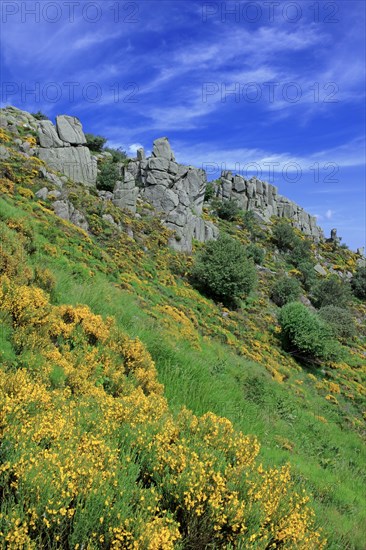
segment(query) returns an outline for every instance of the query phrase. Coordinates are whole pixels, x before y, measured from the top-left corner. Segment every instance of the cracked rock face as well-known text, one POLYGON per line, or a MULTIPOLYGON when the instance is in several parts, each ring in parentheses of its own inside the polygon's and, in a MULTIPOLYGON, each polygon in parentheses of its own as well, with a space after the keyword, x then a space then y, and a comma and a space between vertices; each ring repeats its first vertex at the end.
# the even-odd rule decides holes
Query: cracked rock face
POLYGON ((78 118, 70 116, 65 115, 61 115, 56 117, 56 124, 57 132, 62 141, 66 142, 72 145, 81 145, 86 144, 86 139, 82 127, 81 123, 78 118))
MULTIPOLYGON (((191 252, 193 239, 203 242, 218 238, 218 227, 202 218, 202 211, 207 181, 206 173, 201 169, 177 163, 167 137, 154 140, 151 157, 146 158, 144 149, 140 148, 137 152, 137 158, 129 161, 128 165, 121 170, 121 176, 112 193, 99 191, 99 196, 105 200, 112 200, 116 206, 129 210, 136 215, 136 204, 138 199, 150 203, 167 227, 171 229, 174 233, 170 241, 171 246, 180 251, 191 252)), ((1 110, 0 127, 10 130, 18 139, 13 140, 27 156, 36 154, 54 170, 61 172, 74 181, 92 187, 96 187, 97 173, 97 160, 85 146, 86 140, 80 121, 75 117, 64 115, 58 116, 55 127, 50 120, 37 120, 30 114, 12 106, 1 110), (38 134, 39 146, 36 151, 20 138, 19 127, 31 129, 38 134)), ((276 187, 254 177, 249 179, 224 170, 219 181, 214 187, 216 197, 222 200, 235 200, 243 211, 252 211, 258 220, 266 224, 270 222, 272 216, 289 218, 294 226, 315 240, 324 239, 322 231, 317 225, 316 219, 299 206, 285 197, 279 195, 276 187)), ((55 210, 60 216, 72 221, 81 227, 87 227, 86 221, 67 203, 58 199, 55 204, 55 210)), ((61 190, 66 176, 58 177, 41 166, 40 171, 45 179, 50 181, 61 190)), ((0 158, 6 159, 9 154, 5 146, 0 149, 0 158)), ((40 189, 39 198, 46 196, 47 189, 40 189)), ((359 262, 365 262, 365 258, 360 258, 359 262)))
POLYGON ((77 183, 82 183, 88 186, 95 187, 97 176, 97 161, 91 154, 89 149, 82 145, 87 142, 80 121, 75 117, 63 115, 57 117, 56 122, 56 128, 51 121, 45 120, 39 121, 37 130, 40 146, 38 150, 38 155, 40 159, 44 161, 54 170, 61 172, 77 183))
POLYGON ((316 218, 309 214, 297 204, 278 194, 277 188, 254 177, 248 180, 239 175, 233 176, 230 171, 223 171, 221 177, 220 184, 215 187, 216 196, 225 200, 233 200, 237 202, 239 207, 245 210, 250 210, 254 212, 257 218, 265 223, 269 222, 272 216, 284 217, 290 219, 295 227, 299 229, 306 235, 318 240, 323 238, 323 232, 317 225, 316 218))
MULTIPOLYGON (((118 183, 114 191, 114 204, 136 213, 136 201, 138 196, 153 206, 155 210, 161 214, 163 222, 175 233, 170 242, 171 246, 180 251, 191 252, 193 239, 203 242, 218 238, 218 230, 215 225, 202 219, 201 215, 207 182, 206 174, 203 170, 177 163, 167 138, 158 138, 154 143, 151 157, 146 159, 144 151, 140 149, 136 159, 131 160, 124 175, 124 180, 118 183)), ((235 200, 244 211, 251 210, 260 222, 269 223, 272 216, 291 218, 293 225, 316 240, 323 238, 322 232, 316 223, 316 219, 308 214, 299 206, 288 199, 279 195, 276 187, 255 178, 248 180, 239 175, 234 175, 229 171, 223 171, 220 182, 215 188, 216 196, 224 200, 235 200)))
POLYGON ((86 147, 62 147, 60 148, 40 148, 38 154, 39 158, 45 162, 54 170, 61 172, 66 175, 72 180, 79 183, 82 183, 88 186, 95 186, 97 175, 97 163, 95 159, 93 159, 88 148, 86 147))
POLYGON ((114 204, 134 212, 136 211, 136 202, 138 195, 153 206, 156 212, 160 214, 165 225, 175 233, 170 241, 170 245, 179 251, 190 252, 192 248, 192 239, 194 238, 202 242, 218 237, 218 231, 216 227, 201 218, 204 196, 207 183, 206 174, 203 170, 188 166, 181 165, 175 162, 175 157, 167 138, 160 138, 154 141, 152 156, 146 159, 144 151, 140 149, 136 160, 132 160, 125 171, 123 181, 118 182, 114 190, 114 204))

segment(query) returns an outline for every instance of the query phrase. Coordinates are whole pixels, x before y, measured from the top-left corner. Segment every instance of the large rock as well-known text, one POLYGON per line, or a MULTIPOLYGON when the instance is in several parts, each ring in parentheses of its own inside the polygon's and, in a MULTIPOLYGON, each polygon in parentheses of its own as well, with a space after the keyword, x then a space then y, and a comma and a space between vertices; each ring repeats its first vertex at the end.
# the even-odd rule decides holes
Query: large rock
POLYGON ((314 267, 314 269, 318 274, 322 276, 326 276, 327 274, 327 272, 323 266, 320 265, 322 264, 316 264, 314 267))
POLYGON ((86 147, 65 147, 61 148, 40 148, 38 154, 40 159, 44 161, 49 167, 66 175, 75 182, 83 183, 88 186, 95 186, 97 177, 97 162, 91 155, 89 149, 86 147))
POLYGON ((164 137, 156 139, 153 143, 153 149, 152 156, 155 157, 161 157, 166 159, 169 161, 175 161, 175 158, 170 146, 168 139, 165 137, 164 137))
POLYGON ((54 211, 57 216, 66 221, 69 221, 75 225, 86 231, 90 228, 89 227, 87 221, 83 213, 76 209, 74 207, 70 201, 66 200, 58 200, 53 203, 54 211))
POLYGON ((10 154, 8 150, 5 146, 1 145, 0 146, 0 160, 5 160, 9 158, 10 156, 10 154))
POLYGON ((113 193, 113 203, 120 208, 129 210, 134 213, 136 212, 136 204, 139 190, 136 186, 134 177, 130 172, 125 171, 123 180, 117 182, 113 193))
POLYGON ((235 200, 241 209, 253 211, 257 218, 265 223, 269 223, 272 216, 283 217, 289 218, 294 226, 301 230, 304 234, 309 236, 315 240, 319 240, 323 238, 322 230, 317 226, 316 219, 311 216, 296 204, 285 197, 278 195, 277 188, 254 177, 248 180, 239 175, 233 176, 230 171, 224 170, 222 172, 219 184, 214 185, 215 195, 223 200, 235 200))
POLYGON ((54 148, 63 147, 66 145, 70 146, 70 144, 67 144, 60 139, 58 135, 55 127, 50 120, 43 120, 39 121, 38 132, 39 141, 41 147, 48 148, 54 148))
POLYGON ((82 129, 82 125, 78 118, 70 116, 65 115, 61 115, 56 117, 56 125, 58 134, 62 141, 66 142, 72 145, 82 145, 86 143, 86 139, 82 129))

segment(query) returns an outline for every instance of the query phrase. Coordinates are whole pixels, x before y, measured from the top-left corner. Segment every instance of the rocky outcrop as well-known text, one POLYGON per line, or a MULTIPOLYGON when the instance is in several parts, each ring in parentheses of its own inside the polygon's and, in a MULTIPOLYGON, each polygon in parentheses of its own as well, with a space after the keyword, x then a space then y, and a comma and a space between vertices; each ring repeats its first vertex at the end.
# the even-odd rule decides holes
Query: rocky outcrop
POLYGON ((117 182, 114 192, 113 203, 118 206, 136 212, 136 202, 138 195, 146 202, 152 205, 156 211, 160 214, 165 225, 175 232, 169 244, 180 251, 191 252, 193 239, 203 242, 218 237, 218 230, 213 224, 202 219, 201 215, 207 181, 205 172, 197 168, 176 163, 175 158, 167 138, 160 138, 154 141, 152 155, 146 159, 144 151, 140 149, 137 158, 131 161, 125 170, 121 181, 117 182))
POLYGON ((82 126, 79 120, 75 117, 67 116, 68 115, 56 116, 56 122, 57 132, 61 140, 72 145, 81 145, 86 144, 86 139, 82 129, 82 126))
POLYGON ((66 175, 75 182, 82 183, 88 186, 95 186, 97 174, 97 162, 91 156, 89 149, 86 147, 66 147, 50 148, 39 148, 38 154, 39 158, 45 162, 49 167, 66 175))
POLYGON ((80 121, 75 117, 64 115, 56 117, 56 126, 49 120, 39 120, 29 113, 13 107, 9 107, 0 110, 0 127, 7 129, 15 136, 14 142, 19 146, 19 150, 30 156, 37 155, 52 169, 60 172, 76 182, 95 187, 97 176, 97 160, 90 154, 90 150, 85 146, 86 140, 80 121), (29 130, 33 136, 37 136, 38 146, 33 146, 29 142, 21 140, 24 130, 29 130))
POLYGON ((82 183, 88 186, 95 186, 97 177, 97 161, 92 156, 89 149, 82 145, 87 142, 80 121, 75 117, 63 115, 56 118, 56 127, 49 121, 39 121, 37 130, 40 146, 38 150, 38 157, 49 165, 53 170, 61 172, 66 175, 75 182, 82 183))
POLYGON ((259 219, 266 223, 269 222, 272 216, 282 217, 290 219, 293 225, 299 229, 306 235, 318 240, 323 238, 323 232, 317 225, 316 218, 307 213, 303 208, 285 197, 279 195, 276 187, 260 180, 254 177, 248 180, 239 175, 234 175, 229 171, 223 171, 220 180, 215 186, 216 196, 224 200, 235 200, 244 211, 250 210, 254 212, 259 219))
POLYGON ((57 132, 55 127, 50 120, 46 120, 42 121, 39 121, 38 130, 38 135, 40 146, 43 148, 56 148, 70 146, 70 144, 66 143, 60 139, 57 132))
MULTIPOLYGON (((212 223, 205 220, 202 216, 203 203, 207 184, 207 174, 201 169, 178 163, 166 137, 155 139, 151 156, 147 158, 142 148, 138 149, 136 159, 131 159, 126 166, 119 165, 120 175, 113 193, 102 191, 97 192, 103 200, 112 200, 116 206, 129 210, 136 215, 137 200, 150 204, 159 215, 166 226, 172 230, 171 246, 181 251, 191 252, 193 239, 203 242, 218 237, 218 228, 212 223)), ((97 171, 97 159, 105 161, 110 153, 106 152, 93 157, 85 145, 86 141, 80 121, 75 117, 64 115, 56 117, 56 126, 50 120, 38 120, 30 114, 13 107, 0 110, 0 127, 8 129, 15 136, 14 142, 26 156, 37 155, 52 169, 66 175, 61 177, 40 166, 40 173, 44 172, 43 177, 53 183, 56 188, 61 189, 67 178, 91 187, 96 187, 97 171), (24 129, 29 130, 31 134, 38 137, 38 147, 34 146, 31 142, 21 139, 24 129)), ((269 224, 272 216, 288 218, 302 232, 316 240, 323 239, 323 233, 316 223, 316 219, 299 206, 285 197, 279 195, 276 187, 256 178, 246 179, 239 175, 234 175, 229 171, 223 171, 220 180, 213 185, 216 197, 222 200, 235 200, 243 211, 252 211, 263 224, 269 224)), ((83 227, 87 227, 85 221, 58 197, 54 207, 59 215, 83 227)), ((0 157, 5 160, 8 154, 4 146, 0 151, 0 157)), ((48 195, 45 189, 39 191, 39 199, 45 199, 48 195)))
POLYGON ((136 186, 135 180, 132 174, 127 170, 125 170, 122 175, 122 180, 117 182, 112 197, 115 205, 121 208, 125 208, 129 210, 134 213, 136 213, 136 206, 137 198, 139 194, 139 190, 136 186))

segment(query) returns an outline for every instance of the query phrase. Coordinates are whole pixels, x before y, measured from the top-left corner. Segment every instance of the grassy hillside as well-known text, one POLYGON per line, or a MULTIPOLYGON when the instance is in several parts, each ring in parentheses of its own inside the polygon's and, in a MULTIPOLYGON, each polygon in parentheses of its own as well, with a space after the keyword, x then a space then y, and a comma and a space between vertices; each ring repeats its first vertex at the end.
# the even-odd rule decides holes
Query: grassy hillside
MULTIPOLYGON (((355 298, 350 306, 358 335, 343 342, 342 359, 332 363, 301 364, 282 348, 277 306, 268 298, 279 273, 300 277, 288 254, 279 253, 270 233, 249 220, 217 221, 224 231, 247 245, 253 240, 265 253, 256 291, 232 311, 201 295, 190 283, 191 257, 177 254, 167 247, 168 232, 143 204, 138 219, 69 182, 69 200, 86 215, 91 230, 90 235, 53 215, 50 201, 37 201, 33 195, 45 183, 38 177, 39 160, 26 158, 14 150, 10 135, 2 134, 10 155, 1 165, 0 182, 0 260, 1 372, 0 383, 1 483, 0 537, 4 548, 152 548, 296 548, 363 549, 366 538, 364 493, 365 479, 364 413, 365 395, 365 304, 355 298), (130 235, 101 219, 101 213, 109 213, 130 235)), ((310 250, 341 271, 355 271, 357 255, 345 249, 324 244, 310 250)), ((208 207, 205 216, 213 217, 208 207)))

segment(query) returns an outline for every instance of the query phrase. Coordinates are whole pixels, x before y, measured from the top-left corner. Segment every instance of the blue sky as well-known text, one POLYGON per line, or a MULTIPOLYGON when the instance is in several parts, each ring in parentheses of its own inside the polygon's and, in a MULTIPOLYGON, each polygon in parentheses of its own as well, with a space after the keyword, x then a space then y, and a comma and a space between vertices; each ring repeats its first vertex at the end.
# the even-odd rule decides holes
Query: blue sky
POLYGON ((112 146, 121 146, 132 154, 140 144, 149 152, 154 138, 165 136, 169 138, 178 161, 206 168, 210 179, 218 176, 221 168, 232 169, 246 176, 255 175, 278 186, 280 193, 294 200, 318 218, 327 235, 333 226, 352 249, 365 243, 365 1, 359 0, 330 2, 321 0, 226 2, 186 0, 149 0, 145 1, 89 0, 1 0, 1 55, 2 105, 12 104, 25 110, 36 111, 40 109, 53 118, 58 114, 71 114, 80 117, 85 131, 107 136, 112 146))

